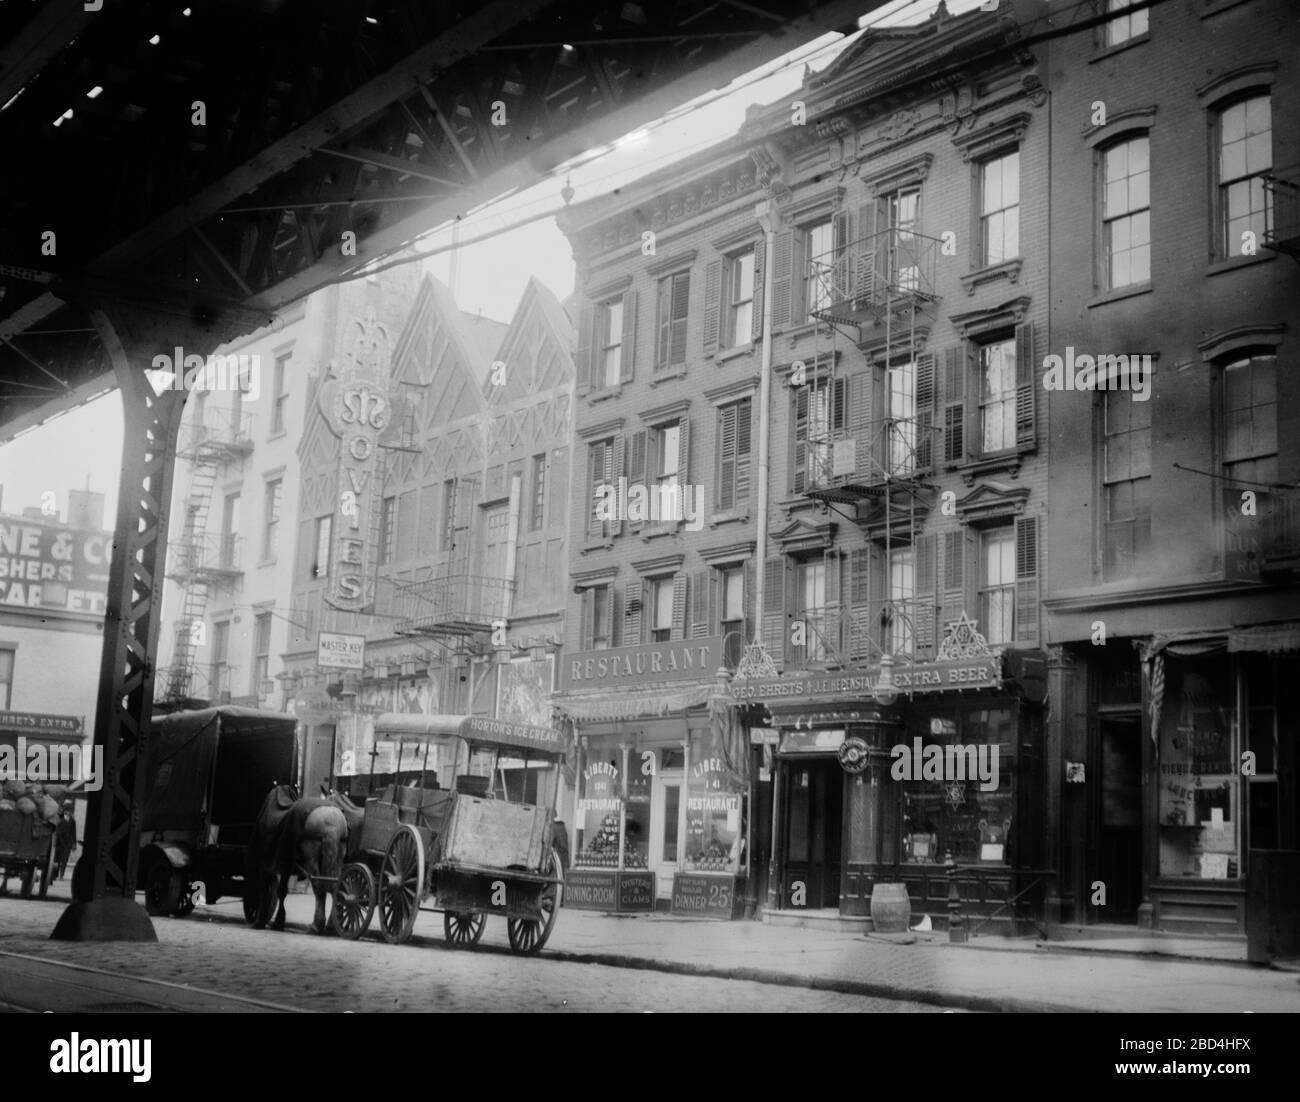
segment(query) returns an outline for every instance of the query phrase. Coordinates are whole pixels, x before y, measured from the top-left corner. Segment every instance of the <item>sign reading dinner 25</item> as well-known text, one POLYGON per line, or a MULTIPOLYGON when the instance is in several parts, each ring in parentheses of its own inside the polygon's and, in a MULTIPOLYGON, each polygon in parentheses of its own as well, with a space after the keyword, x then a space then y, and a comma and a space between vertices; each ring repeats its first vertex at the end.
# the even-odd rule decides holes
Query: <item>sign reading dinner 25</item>
POLYGON ((561 664, 561 690, 579 688, 621 687, 681 680, 702 680, 716 676, 722 655, 721 635, 573 653, 561 664))

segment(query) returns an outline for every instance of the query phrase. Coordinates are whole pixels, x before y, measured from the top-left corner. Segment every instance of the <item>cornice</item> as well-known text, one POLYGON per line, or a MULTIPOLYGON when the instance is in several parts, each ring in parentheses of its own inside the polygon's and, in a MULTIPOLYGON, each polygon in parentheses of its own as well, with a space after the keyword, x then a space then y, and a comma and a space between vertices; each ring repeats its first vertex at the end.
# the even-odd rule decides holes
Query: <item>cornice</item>
POLYGON ((634 561, 631 565, 634 571, 643 576, 649 576, 667 573, 677 573, 684 563, 685 556, 683 552, 660 555, 652 558, 634 561))
POLYGON ((700 549, 698 553, 701 560, 710 565, 714 565, 752 557, 756 551, 757 543, 755 539, 747 539, 700 549))
POLYGON ((580 426, 575 429, 575 434, 582 439, 592 439, 597 437, 620 434, 623 432, 625 421, 624 417, 616 417, 588 426, 580 426))
POLYGON ((873 198, 904 185, 924 181, 928 176, 934 157, 933 153, 926 152, 911 157, 888 168, 869 173, 860 174, 860 178, 873 198))
POLYGON ((649 424, 657 423, 676 417, 685 416, 689 411, 691 399, 687 397, 677 399, 672 402, 656 407, 641 411, 639 415, 642 421, 649 424))
POLYGON ((699 254, 696 248, 676 253, 662 260, 657 261, 646 268, 647 273, 653 278, 659 278, 672 274, 693 264, 699 254))
POLYGON ((606 584, 613 581, 618 573, 618 565, 610 565, 584 570, 570 570, 570 579, 575 592, 595 585, 606 584))
POLYGON ((758 387, 760 383, 760 377, 756 374, 743 377, 702 392, 705 400, 716 405, 747 396, 753 393, 758 387))
POLYGON ((1022 111, 998 120, 991 121, 984 127, 952 138, 953 145, 958 149, 964 162, 968 162, 973 158, 982 158, 1002 146, 1021 142, 1032 119, 1031 113, 1022 111))

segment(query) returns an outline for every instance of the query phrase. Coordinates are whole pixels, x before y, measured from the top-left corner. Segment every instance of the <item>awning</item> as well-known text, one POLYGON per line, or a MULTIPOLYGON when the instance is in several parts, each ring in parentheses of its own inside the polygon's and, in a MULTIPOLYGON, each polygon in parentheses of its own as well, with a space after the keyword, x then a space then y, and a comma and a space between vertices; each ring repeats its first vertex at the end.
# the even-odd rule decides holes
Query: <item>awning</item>
POLYGON ((1228 633, 1228 652, 1259 652, 1272 654, 1300 652, 1300 623, 1291 623, 1240 628, 1234 628, 1228 633))
POLYGON ((663 716, 705 704, 716 687, 709 684, 649 692, 597 694, 588 697, 571 696, 558 698, 555 703, 566 714, 575 719, 590 721, 609 721, 663 716))

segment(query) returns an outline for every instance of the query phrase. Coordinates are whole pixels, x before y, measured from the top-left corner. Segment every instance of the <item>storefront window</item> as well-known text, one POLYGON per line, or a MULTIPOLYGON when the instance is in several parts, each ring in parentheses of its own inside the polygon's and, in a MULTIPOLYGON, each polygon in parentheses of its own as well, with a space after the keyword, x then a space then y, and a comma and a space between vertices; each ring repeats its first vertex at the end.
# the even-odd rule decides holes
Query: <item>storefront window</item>
POLYGON ((1220 880, 1240 877, 1240 835, 1239 786, 1235 763, 1239 760, 1237 751, 1235 682, 1230 661, 1221 655, 1203 658, 1166 657, 1166 686, 1161 713, 1159 748, 1159 773, 1160 875, 1220 880))
POLYGON ((578 866, 617 868, 619 863, 620 837, 623 822, 624 796, 621 749, 614 740, 603 740, 589 745, 580 781, 577 809, 577 854, 573 863, 578 866))
POLYGON ((1004 708, 913 715, 904 741, 892 749, 891 778, 904 785, 901 851, 903 863, 943 863, 949 855, 959 864, 1007 864, 1011 862, 1011 838, 1014 827, 1012 778, 1015 749, 1015 711, 1004 708))
POLYGON ((691 740, 687 773, 685 866, 688 871, 713 872, 737 874, 742 870, 745 858, 745 788, 727 767, 717 735, 700 733, 691 740))

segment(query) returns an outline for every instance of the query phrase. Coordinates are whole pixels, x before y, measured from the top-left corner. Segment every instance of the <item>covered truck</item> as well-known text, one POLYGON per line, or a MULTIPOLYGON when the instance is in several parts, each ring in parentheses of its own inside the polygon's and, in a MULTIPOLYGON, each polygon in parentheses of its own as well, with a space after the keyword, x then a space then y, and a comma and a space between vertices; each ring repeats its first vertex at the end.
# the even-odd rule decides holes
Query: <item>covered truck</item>
POLYGON ((146 769, 146 791, 140 837, 141 850, 137 883, 144 889, 146 908, 150 914, 184 916, 193 911, 201 883, 209 906, 224 896, 243 897, 246 850, 261 804, 272 785, 296 781, 298 764, 295 717, 286 714, 233 706, 222 706, 153 717, 152 738, 146 769))

